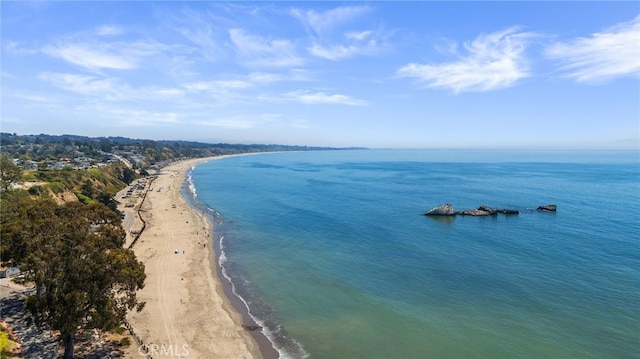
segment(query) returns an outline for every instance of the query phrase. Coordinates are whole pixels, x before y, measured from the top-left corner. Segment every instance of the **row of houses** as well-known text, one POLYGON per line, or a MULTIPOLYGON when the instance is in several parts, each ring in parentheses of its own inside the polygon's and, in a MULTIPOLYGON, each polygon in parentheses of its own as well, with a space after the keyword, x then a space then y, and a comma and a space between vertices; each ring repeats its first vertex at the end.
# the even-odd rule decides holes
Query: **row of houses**
MULTIPOLYGON (((101 151, 99 159, 89 157, 81 156, 73 158, 62 157, 57 160, 34 161, 32 160, 23 160, 15 158, 13 159, 14 163, 24 170, 36 170, 44 168, 48 169, 57 170, 68 168, 79 170, 86 170, 92 168, 98 168, 119 162, 121 157, 115 154, 101 151)), ((144 156, 137 154, 132 154, 128 156, 138 165, 141 165, 145 160, 144 156)))
POLYGON ((81 170, 85 170, 91 168, 97 168, 106 166, 112 163, 118 162, 118 160, 106 159, 108 160, 101 160, 85 157, 77 157, 72 159, 70 158, 62 157, 57 160, 51 160, 39 161, 27 160, 13 159, 13 162, 23 170, 36 170, 44 168, 48 169, 57 170, 68 168, 81 170))

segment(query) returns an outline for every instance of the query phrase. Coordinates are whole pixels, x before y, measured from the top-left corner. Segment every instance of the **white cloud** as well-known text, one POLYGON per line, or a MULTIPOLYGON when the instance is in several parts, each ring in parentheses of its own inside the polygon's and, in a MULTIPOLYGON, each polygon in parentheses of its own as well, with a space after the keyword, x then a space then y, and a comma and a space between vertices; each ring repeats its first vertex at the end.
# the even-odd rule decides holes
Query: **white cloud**
POLYGON ((33 55, 38 53, 40 51, 33 49, 31 49, 21 46, 21 44, 15 41, 7 41, 4 46, 6 52, 10 54, 17 55, 33 55))
POLYGON ((369 30, 368 31, 352 32, 347 32, 345 35, 347 39, 358 41, 363 41, 369 38, 373 35, 373 31, 369 30))
POLYGON ((271 39, 247 33, 241 29, 230 29, 229 34, 232 41, 238 54, 247 64, 268 67, 292 67, 302 65, 303 61, 296 53, 295 46, 291 41, 284 39, 271 39))
POLYGON ((81 75, 62 73, 41 73, 39 78, 48 82, 59 88, 69 91, 87 95, 99 93, 103 94, 107 93, 115 94, 117 91, 115 85, 115 81, 111 79, 98 78, 93 76, 81 75))
POLYGON ((369 7, 365 6, 347 6, 343 7, 338 7, 324 12, 320 12, 313 10, 304 11, 299 9, 294 9, 290 12, 307 26, 312 28, 315 32, 319 34, 331 29, 341 24, 352 20, 369 12, 369 7))
POLYGON ((103 68, 125 70, 137 67, 137 62, 135 58, 128 58, 108 49, 96 48, 87 44, 65 44, 56 46, 50 45, 44 47, 43 52, 51 56, 57 57, 76 65, 93 70, 103 68))
POLYGON ((113 25, 105 25, 98 27, 96 30, 96 34, 100 36, 111 36, 120 35, 124 33, 124 31, 121 27, 113 25))
POLYGON ((243 118, 237 118, 231 117, 233 118, 228 118, 220 119, 205 121, 200 121, 199 124, 205 126, 225 128, 232 129, 247 129, 255 127, 255 121, 248 120, 243 118))
POLYGON ((301 128, 307 128, 307 123, 303 120, 294 120, 284 119, 282 114, 278 113, 260 113, 258 114, 248 114, 236 115, 214 119, 199 121, 197 123, 203 126, 214 127, 237 130, 252 129, 263 127, 273 128, 276 127, 301 128))
POLYGON ((41 73, 38 78, 64 90, 80 94, 88 98, 98 99, 102 101, 120 102, 121 101, 133 101, 146 102, 161 101, 167 98, 175 99, 184 96, 184 90, 177 88, 170 88, 153 86, 147 87, 132 87, 127 84, 124 84, 114 78, 64 73, 41 73))
POLYGON ((631 75, 636 77, 640 76, 640 16, 637 16, 634 20, 616 25, 602 32, 593 34, 589 37, 581 37, 565 42, 556 43, 546 48, 545 53, 548 58, 560 60, 563 64, 561 68, 565 72, 565 76, 573 78, 579 82, 593 82, 606 80, 611 78, 631 75))
POLYGON ((92 103, 80 106, 81 112, 85 112, 93 111, 111 120, 115 120, 114 124, 121 126, 151 126, 176 124, 182 122, 180 115, 174 112, 164 112, 150 111, 142 109, 136 109, 124 107, 116 107, 111 103, 92 103))
POLYGON ((152 93, 162 96, 172 97, 181 96, 184 94, 182 90, 173 88, 163 88, 159 89, 155 89, 152 93))
POLYGON ((467 53, 456 61, 442 64, 422 64, 412 63, 397 70, 400 76, 416 78, 428 87, 449 89, 457 93, 471 91, 488 91, 512 86, 518 80, 529 76, 529 68, 524 53, 526 41, 535 35, 531 33, 517 33, 515 27, 506 30, 480 36, 470 43, 464 43, 463 46, 467 53))
POLYGON ((202 25, 202 27, 193 28, 185 26, 178 27, 176 29, 180 34, 193 43, 198 46, 203 56, 209 60, 217 60, 225 57, 224 51, 216 39, 214 30, 209 25, 202 25))
POLYGON ((191 83, 185 84, 184 87, 189 91, 196 92, 200 91, 209 92, 225 92, 231 90, 243 89, 251 87, 251 83, 241 80, 218 80, 216 81, 202 81, 191 83))
POLYGON ((328 94, 324 92, 295 91, 294 91, 286 94, 285 97, 291 100, 307 104, 336 104, 354 106, 362 106, 368 104, 364 101, 340 94, 328 94))
POLYGON ((2 96, 6 98, 13 98, 17 99, 24 100, 35 103, 42 103, 46 104, 49 103, 53 103, 56 101, 54 96, 44 96, 39 94, 27 92, 23 90, 17 90, 5 88, 2 88, 2 96))
POLYGON ((316 43, 308 50, 312 55, 334 61, 340 60, 342 59, 359 55, 372 55, 378 53, 383 50, 383 47, 378 45, 379 44, 373 39, 365 43, 354 43, 347 45, 332 45, 324 46, 316 43))
POLYGON ((309 49, 310 53, 316 56, 335 61, 350 57, 362 55, 374 55, 382 52, 388 47, 387 42, 388 34, 385 34, 381 31, 365 30, 367 31, 355 31, 344 33, 344 39, 339 40, 344 44, 334 45, 322 45, 317 42, 309 49))
POLYGON ((385 35, 379 31, 367 30, 340 32, 333 31, 342 25, 353 21, 370 11, 370 8, 365 6, 357 6, 353 7, 338 7, 324 12, 320 12, 313 10, 304 11, 297 9, 292 10, 292 14, 296 17, 306 26, 314 31, 316 35, 312 40, 313 45, 307 49, 312 55, 334 61, 358 55, 371 55, 379 52, 385 48, 384 41, 385 35))
POLYGON ((122 125, 147 126, 152 126, 162 124, 171 124, 180 123, 180 115, 172 112, 152 112, 144 110, 115 110, 110 112, 123 120, 122 125))
POLYGON ((96 41, 84 42, 63 41, 54 45, 47 45, 41 50, 46 54, 51 56, 60 58, 68 62, 86 69, 96 71, 102 69, 109 69, 126 70, 138 68, 144 58, 161 52, 170 48, 162 44, 155 42, 140 41, 134 42, 102 42, 96 41))

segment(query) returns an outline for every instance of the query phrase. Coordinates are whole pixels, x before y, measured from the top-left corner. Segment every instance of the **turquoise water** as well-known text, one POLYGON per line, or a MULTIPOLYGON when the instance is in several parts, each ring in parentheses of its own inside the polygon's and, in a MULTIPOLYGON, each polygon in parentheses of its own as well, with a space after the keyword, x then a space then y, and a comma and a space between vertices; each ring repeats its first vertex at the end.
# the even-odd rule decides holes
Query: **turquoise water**
POLYGON ((599 152, 384 150, 364 150, 265 154, 228 158, 201 164, 191 174, 198 202, 217 212, 224 223, 218 227, 216 240, 222 239, 224 269, 283 357, 349 358, 639 358, 640 347, 640 159, 637 152, 599 152), (448 202, 460 210, 484 205, 521 210, 518 216, 434 218, 422 216, 427 209, 448 202), (558 204, 557 213, 543 213, 531 210, 542 204, 558 204))

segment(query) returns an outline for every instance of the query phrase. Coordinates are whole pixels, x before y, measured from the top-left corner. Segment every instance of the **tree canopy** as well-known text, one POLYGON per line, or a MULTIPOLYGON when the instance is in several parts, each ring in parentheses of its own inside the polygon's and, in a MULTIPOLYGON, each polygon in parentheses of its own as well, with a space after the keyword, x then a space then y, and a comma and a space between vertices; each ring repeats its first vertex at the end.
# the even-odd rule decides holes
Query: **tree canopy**
POLYGON ((87 205, 77 202, 72 202, 60 206, 50 199, 42 198, 16 197, 2 202, 0 221, 3 239, 0 249, 3 261, 11 261, 27 273, 27 277, 35 283, 37 291, 26 299, 26 305, 38 325, 45 325, 52 329, 60 331, 65 347, 65 358, 73 358, 73 348, 76 332, 80 329, 112 329, 123 321, 127 311, 134 309, 141 310, 144 303, 137 302, 136 291, 143 287, 145 278, 144 265, 137 260, 132 250, 123 248, 125 233, 121 226, 121 219, 116 213, 101 203, 97 202, 87 205))
POLYGON ((10 188, 11 184, 20 180, 21 178, 21 169, 11 160, 5 156, 0 156, 0 190, 6 191, 10 188))

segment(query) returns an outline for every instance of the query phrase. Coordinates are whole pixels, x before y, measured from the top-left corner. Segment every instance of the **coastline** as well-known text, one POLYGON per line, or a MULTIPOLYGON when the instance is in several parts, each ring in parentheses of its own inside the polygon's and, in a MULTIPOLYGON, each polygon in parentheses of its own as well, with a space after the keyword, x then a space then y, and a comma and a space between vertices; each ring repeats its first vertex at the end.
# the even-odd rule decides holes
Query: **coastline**
MULTIPOLYGON (((180 358, 277 358, 278 354, 268 339, 258 330, 248 331, 245 326, 255 325, 243 303, 232 293, 230 284, 224 277, 216 263, 220 252, 214 248, 214 223, 206 210, 200 209, 192 196, 185 189, 188 173, 196 164, 228 157, 222 156, 180 161, 162 168, 147 190, 147 197, 140 206, 139 213, 146 223, 146 227, 133 248, 138 258, 145 264, 147 276, 145 287, 138 293, 139 300, 147 302, 142 312, 130 312, 127 319, 149 350, 149 355, 180 358)), ((146 355, 136 347, 126 357, 141 358, 146 355)))

